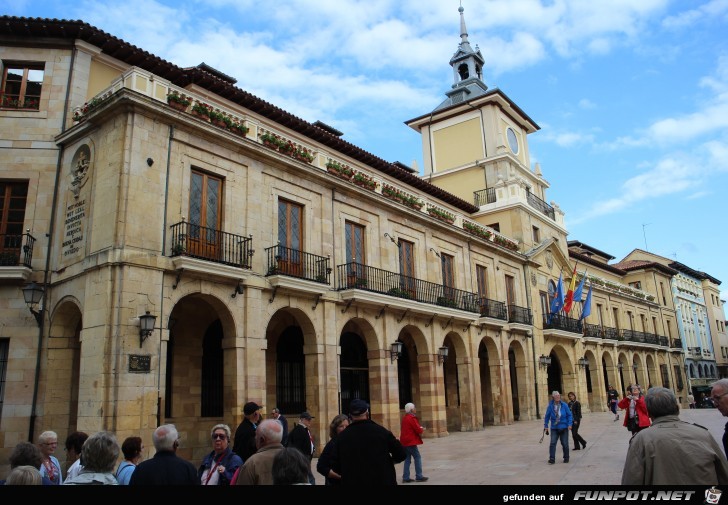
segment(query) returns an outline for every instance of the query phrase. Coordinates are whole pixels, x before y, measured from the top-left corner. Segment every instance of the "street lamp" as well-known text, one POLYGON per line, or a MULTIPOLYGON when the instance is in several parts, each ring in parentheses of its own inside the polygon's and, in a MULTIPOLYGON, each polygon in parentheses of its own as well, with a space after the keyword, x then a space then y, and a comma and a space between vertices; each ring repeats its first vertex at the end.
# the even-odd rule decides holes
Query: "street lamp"
POLYGON ((544 368, 548 367, 551 363, 552 360, 550 356, 542 355, 539 358, 539 362, 540 366, 544 368))
POLYGON ((35 282, 31 282, 31 283, 22 288, 25 303, 28 305, 30 311, 35 318, 39 327, 41 326, 44 309, 42 307, 38 310, 34 309, 35 305, 39 304, 43 297, 44 293, 44 289, 36 284, 35 282))

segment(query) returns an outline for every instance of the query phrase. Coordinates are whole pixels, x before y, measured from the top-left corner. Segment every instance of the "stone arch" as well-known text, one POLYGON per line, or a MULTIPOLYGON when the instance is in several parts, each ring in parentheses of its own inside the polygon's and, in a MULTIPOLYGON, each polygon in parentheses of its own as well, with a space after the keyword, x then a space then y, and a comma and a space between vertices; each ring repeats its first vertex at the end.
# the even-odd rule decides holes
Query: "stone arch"
MULTIPOLYGON (((447 431, 472 431, 474 427, 475 411, 474 407, 476 404, 469 386, 472 381, 470 361, 463 336, 456 331, 450 331, 444 336, 442 347, 447 348, 448 355, 443 361, 439 356, 439 350, 433 350, 433 358, 432 363, 442 371, 442 382, 445 411, 445 418, 447 431)), ((436 368, 433 375, 436 381, 439 376, 436 368)), ((437 402, 437 397, 433 397, 433 401, 437 402)))
MULTIPOLYGON (((53 401, 45 400, 45 405, 52 405, 53 409, 48 409, 43 421, 44 425, 56 427, 60 440, 65 440, 65 436, 79 428, 79 402, 82 366, 85 362, 82 357, 83 310, 78 298, 71 296, 64 296, 54 304, 50 318, 46 362, 50 365, 45 368, 45 381, 44 396, 53 401)), ((38 404, 42 403, 39 397, 38 404)))
POLYGON ((510 400, 512 407, 511 414, 513 421, 520 421, 533 418, 530 408, 531 400, 533 396, 529 385, 532 381, 530 372, 532 364, 528 364, 528 353, 522 342, 517 339, 513 339, 510 343, 508 349, 508 371, 510 387, 510 400))
POLYGON ((480 341, 478 347, 478 371, 480 386, 480 394, 482 422, 482 426, 491 425, 500 425, 505 424, 505 414, 503 401, 501 353, 494 337, 486 334, 480 341))

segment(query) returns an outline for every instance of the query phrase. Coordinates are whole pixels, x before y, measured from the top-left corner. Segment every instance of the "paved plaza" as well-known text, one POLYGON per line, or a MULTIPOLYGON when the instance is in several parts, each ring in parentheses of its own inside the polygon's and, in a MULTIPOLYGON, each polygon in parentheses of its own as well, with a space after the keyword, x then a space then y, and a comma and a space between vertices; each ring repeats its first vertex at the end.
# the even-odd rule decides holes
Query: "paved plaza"
MULTIPOLYGON (((580 432, 587 442, 586 450, 572 451, 573 443, 570 436, 570 464, 562 463, 561 446, 557 446, 556 465, 547 465, 549 436, 544 437, 543 442, 539 443, 542 434, 543 420, 522 421, 508 426, 489 426, 479 432, 457 432, 438 439, 425 439, 420 449, 423 460, 423 472, 430 480, 424 483, 409 483, 404 486, 452 485, 620 485, 622 470, 631 434, 622 425, 622 418, 615 422, 611 412, 585 414, 580 432)), ((727 418, 722 417, 717 409, 687 409, 680 412, 680 419, 701 425, 709 429, 720 446, 727 418)), ((398 478, 401 484, 403 463, 396 465, 398 478)), ((314 471, 318 484, 323 484, 323 477, 314 471)), ((314 470, 317 459, 313 459, 314 470)), ((411 472, 414 479, 414 467, 411 472)))

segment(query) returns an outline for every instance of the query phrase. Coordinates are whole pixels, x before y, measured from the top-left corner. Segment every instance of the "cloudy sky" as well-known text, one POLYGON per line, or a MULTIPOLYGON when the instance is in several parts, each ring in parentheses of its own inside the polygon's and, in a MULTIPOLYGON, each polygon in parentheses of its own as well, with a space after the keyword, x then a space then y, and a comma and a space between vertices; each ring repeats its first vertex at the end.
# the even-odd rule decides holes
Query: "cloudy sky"
MULTIPOLYGON (((728 231, 726 225, 728 167, 728 0, 462 0, 471 45, 478 45, 485 57, 484 80, 489 87, 499 87, 542 128, 529 137, 532 165, 538 162, 551 187, 546 196, 565 211, 570 240, 579 240, 620 259, 637 247, 673 259, 722 280, 722 297, 728 300, 728 231)), ((238 86, 310 122, 320 120, 344 132, 345 139, 386 160, 423 166, 420 137, 403 122, 429 112, 441 102, 454 81, 448 62, 459 44, 459 0, 281 0, 274 2, 239 0, 139 0, 47 1, 13 0, 3 8, 6 15, 82 20, 185 68, 204 62, 237 79, 238 86)))

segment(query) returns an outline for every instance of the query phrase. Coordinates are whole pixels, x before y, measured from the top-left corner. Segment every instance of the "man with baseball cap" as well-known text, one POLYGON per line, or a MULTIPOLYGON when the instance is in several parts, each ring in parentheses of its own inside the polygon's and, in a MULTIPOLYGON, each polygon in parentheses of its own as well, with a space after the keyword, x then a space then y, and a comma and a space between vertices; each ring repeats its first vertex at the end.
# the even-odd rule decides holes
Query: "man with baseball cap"
MULTIPOLYGON (((310 464, 315 450, 314 438, 310 431, 311 422, 314 417, 309 412, 305 411, 299 415, 299 422, 289 434, 288 447, 292 447, 297 449, 306 456, 310 464)), ((309 481, 311 485, 315 485, 315 478, 309 465, 309 481)))
POLYGON ((261 418, 260 410, 263 408, 255 402, 247 402, 243 408, 244 418, 236 430, 234 438, 233 452, 240 456, 244 462, 253 454, 257 451, 255 440, 255 435, 257 426, 260 422, 261 418))
POLYGON ((349 413, 353 422, 342 432, 337 437, 332 456, 332 469, 342 477, 341 481, 342 485, 397 485, 397 479, 394 465, 405 460, 406 456, 406 451, 400 442, 391 431, 369 419, 369 405, 363 399, 353 399, 350 404, 349 413))

